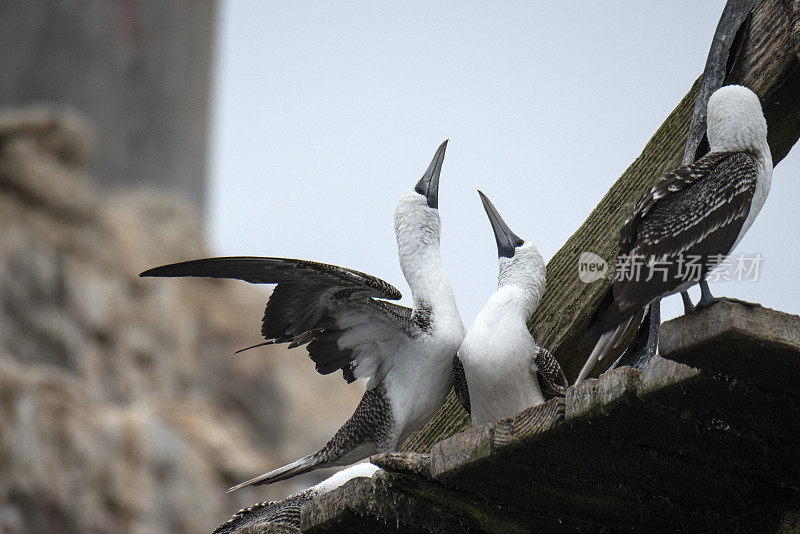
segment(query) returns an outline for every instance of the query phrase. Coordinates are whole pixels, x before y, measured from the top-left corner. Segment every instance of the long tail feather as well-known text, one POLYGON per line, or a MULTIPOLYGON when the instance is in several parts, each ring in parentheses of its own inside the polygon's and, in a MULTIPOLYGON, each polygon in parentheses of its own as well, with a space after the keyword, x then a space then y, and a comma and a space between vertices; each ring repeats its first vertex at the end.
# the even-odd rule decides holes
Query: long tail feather
POLYGON ((390 437, 394 425, 389 402, 386 396, 385 386, 381 383, 379 386, 367 391, 351 417, 334 435, 322 449, 315 453, 230 488, 229 492, 248 486, 274 483, 318 468, 352 464, 378 452, 387 452, 396 449, 396 442, 390 437))
POLYGON ((635 317, 630 317, 626 321, 611 329, 601 334, 590 355, 581 370, 574 384, 577 385, 590 375, 597 363, 601 361, 603 357, 616 347, 625 339, 629 328, 635 317))
POLYGON ((256 477, 232 487, 226 491, 229 493, 247 486, 254 486, 258 485, 269 484, 287 479, 300 474, 313 470, 319 466, 322 462, 317 452, 299 459, 291 463, 256 477))
MULTIPOLYGON (((274 341, 270 340, 250 346, 240 349, 234 352, 234 355, 256 348, 260 347, 274 344, 274 341)), ((289 348, 294 348, 290 346, 289 348)))

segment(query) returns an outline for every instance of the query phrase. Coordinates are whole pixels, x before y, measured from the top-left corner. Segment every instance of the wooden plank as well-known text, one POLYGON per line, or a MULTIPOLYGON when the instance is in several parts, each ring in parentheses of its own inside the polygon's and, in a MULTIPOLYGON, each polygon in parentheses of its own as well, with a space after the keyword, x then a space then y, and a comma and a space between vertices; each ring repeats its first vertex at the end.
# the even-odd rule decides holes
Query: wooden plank
POLYGON ((665 357, 710 371, 728 374, 752 386, 781 390, 793 396, 800 396, 800 321, 800 317, 760 307, 751 307, 735 302, 721 301, 706 309, 663 323, 660 338, 660 352, 665 357))

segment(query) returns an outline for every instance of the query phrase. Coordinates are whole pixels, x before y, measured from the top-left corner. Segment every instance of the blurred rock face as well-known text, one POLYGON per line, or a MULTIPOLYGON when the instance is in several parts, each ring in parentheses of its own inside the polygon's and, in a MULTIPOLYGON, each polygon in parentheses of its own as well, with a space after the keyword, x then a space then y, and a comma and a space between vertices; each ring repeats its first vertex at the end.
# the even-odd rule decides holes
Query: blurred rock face
POLYGON ((94 191, 86 173, 91 138, 79 118, 42 109, 0 115, 0 528, 0 532, 208 532, 238 509, 258 500, 276 499, 321 479, 321 475, 270 487, 225 494, 226 487, 317 449, 351 413, 363 390, 345 385, 339 378, 317 376, 303 349, 260 348, 232 358, 235 349, 257 342, 266 291, 240 282, 215 280, 139 279, 137 274, 148 267, 207 255, 200 221, 191 202, 143 191, 112 196, 94 191))
POLYGON ((104 134, 96 140, 100 151, 92 162, 95 182, 108 191, 146 184, 181 193, 201 205, 205 195, 209 85, 216 20, 216 0, 147 0, 125 1, 91 0, 61 0, 54 2, 13 0, 0 3, 0 49, 2 53, 2 75, 0 79, 0 103, 15 106, 44 102, 71 106, 89 119, 104 134))

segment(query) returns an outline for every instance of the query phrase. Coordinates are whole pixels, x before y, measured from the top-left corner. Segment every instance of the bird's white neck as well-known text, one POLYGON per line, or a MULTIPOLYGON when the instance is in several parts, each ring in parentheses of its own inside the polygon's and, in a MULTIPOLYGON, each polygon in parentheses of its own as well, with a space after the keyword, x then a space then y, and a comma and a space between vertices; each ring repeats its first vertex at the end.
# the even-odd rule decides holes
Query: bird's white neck
POLYGON ((526 242, 521 246, 516 248, 513 258, 499 257, 498 289, 490 299, 491 304, 505 306, 519 314, 527 321, 539 305, 546 286, 546 270, 544 262, 540 254, 533 244, 526 242))
MULTIPOLYGON (((722 129, 709 136, 709 146, 711 152, 730 151, 747 151, 752 152, 760 159, 767 161, 771 164, 771 154, 764 129, 764 135, 760 135, 759 129, 748 125, 745 129, 741 130, 733 129, 722 129)), ((708 133, 711 134, 711 128, 708 133)))
POLYGON ((456 309, 453 293, 443 271, 440 250, 440 237, 441 225, 438 210, 428 207, 425 198, 410 188, 402 196, 395 212, 395 230, 398 246, 399 259, 402 271, 411 289, 415 309, 422 307, 456 309))

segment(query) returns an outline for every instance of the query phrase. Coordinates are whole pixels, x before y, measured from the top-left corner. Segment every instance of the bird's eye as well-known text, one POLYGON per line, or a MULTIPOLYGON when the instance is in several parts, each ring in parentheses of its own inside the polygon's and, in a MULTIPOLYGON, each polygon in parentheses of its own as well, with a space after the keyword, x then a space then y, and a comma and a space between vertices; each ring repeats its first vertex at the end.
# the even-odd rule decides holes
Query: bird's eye
POLYGON ((517 239, 519 240, 515 243, 515 247, 519 247, 523 245, 524 244, 524 240, 520 239, 517 239))

